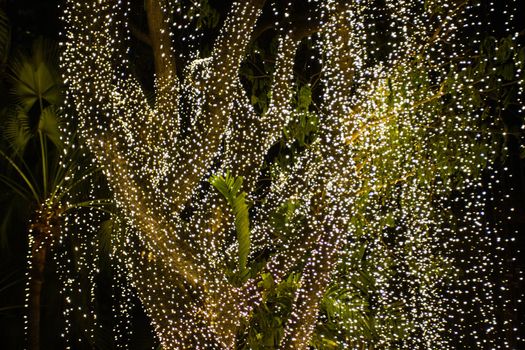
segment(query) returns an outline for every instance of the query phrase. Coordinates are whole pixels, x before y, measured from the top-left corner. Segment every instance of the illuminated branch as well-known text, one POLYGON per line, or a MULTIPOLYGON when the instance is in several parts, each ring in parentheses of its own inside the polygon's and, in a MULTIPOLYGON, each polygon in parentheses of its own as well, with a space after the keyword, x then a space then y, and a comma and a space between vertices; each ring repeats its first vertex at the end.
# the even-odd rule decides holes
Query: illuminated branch
POLYGON ((350 152, 345 148, 342 119, 350 112, 349 99, 355 61, 353 55, 357 55, 350 46, 351 30, 349 19, 356 3, 352 2, 344 4, 334 4, 328 11, 329 20, 322 29, 326 57, 324 77, 326 110, 330 112, 321 116, 322 125, 318 148, 313 151, 314 157, 324 159, 323 165, 305 173, 307 177, 316 178, 311 190, 315 194, 309 206, 318 208, 317 213, 310 216, 315 217, 320 216, 315 222, 323 223, 320 227, 312 226, 312 232, 306 233, 300 246, 307 249, 314 245, 301 278, 301 286, 297 292, 292 314, 285 328, 285 334, 281 345, 283 349, 306 349, 315 326, 320 301, 327 287, 339 256, 339 244, 342 240, 342 233, 346 231, 348 224, 342 212, 351 207, 352 190, 346 184, 349 175, 353 170, 353 165, 349 157, 350 152), (339 203, 325 203, 332 198, 339 198, 339 203))
MULTIPOLYGON (((183 282, 169 267, 164 266, 161 260, 157 259, 153 251, 145 251, 143 247, 128 239, 123 241, 117 244, 118 251, 126 251, 143 252, 139 254, 126 254, 126 267, 128 278, 145 308, 147 314, 151 319, 154 330, 162 344, 176 344, 194 348, 210 345, 214 338, 213 332, 207 327, 207 321, 204 317, 202 300, 199 296, 203 289, 183 282), (197 331, 193 332, 186 332, 187 322, 191 322, 197 331), (158 278, 162 278, 163 283, 157 284, 158 278)), ((213 344, 218 348, 218 344, 213 344)))
POLYGON ((268 145, 275 143, 281 132, 284 127, 290 121, 290 117, 292 110, 291 100, 294 92, 294 60, 300 41, 296 39, 293 31, 288 32, 280 39, 279 48, 271 93, 271 99, 268 111, 263 117, 263 122, 268 125, 268 145))
POLYGON ((131 180, 133 171, 119 156, 114 148, 104 147, 104 142, 100 147, 93 144, 92 149, 106 154, 111 161, 107 163, 105 171, 110 183, 114 189, 116 198, 119 205, 129 216, 131 226, 140 232, 139 235, 154 253, 156 257, 163 260, 175 274, 180 274, 189 284, 198 284, 203 282, 198 280, 202 273, 195 260, 190 247, 180 238, 180 231, 156 210, 156 206, 150 195, 135 182, 131 180), (114 183, 120 177, 116 173, 125 176, 126 183, 114 183))
POLYGON ((118 65, 125 61, 115 42, 120 36, 121 24, 111 18, 120 5, 118 1, 108 1, 95 4, 81 3, 69 4, 66 14, 73 18, 90 13, 98 14, 94 20, 72 21, 68 34, 71 38, 71 46, 67 46, 64 58, 70 70, 72 99, 78 108, 82 110, 80 123, 82 135, 99 161, 104 167, 116 196, 117 201, 132 219, 134 227, 140 231, 142 237, 174 270, 193 284, 200 273, 195 270, 197 265, 189 247, 182 242, 178 231, 168 223, 172 220, 164 216, 161 199, 154 195, 158 172, 151 169, 158 168, 158 145, 150 130, 157 125, 140 87, 131 78, 125 79, 117 78, 118 65), (151 125, 147 128, 136 128, 131 126, 141 120, 151 125), (92 40, 86 42, 80 39, 86 36, 92 40))
POLYGON ((281 38, 278 51, 274 80, 271 91, 272 97, 269 109, 262 117, 258 116, 248 103, 248 99, 239 82, 236 92, 240 98, 234 103, 231 132, 226 142, 225 153, 223 159, 223 168, 232 170, 236 175, 243 176, 245 180, 245 189, 248 193, 252 192, 265 156, 270 148, 277 140, 282 130, 289 121, 292 107, 291 102, 293 91, 294 74, 293 70, 294 60, 299 41, 292 39, 289 33, 281 38))
MULTIPOLYGON (((236 93, 239 98, 234 102, 232 124, 229 137, 226 141, 225 153, 223 157, 223 169, 233 170, 236 175, 242 176, 245 180, 245 188, 248 193, 252 192, 264 158, 270 148, 278 139, 283 129, 290 121, 292 106, 291 102, 294 91, 294 64, 297 50, 303 38, 316 32, 320 27, 320 23, 314 23, 304 15, 294 19, 294 23, 289 23, 291 17, 285 17, 279 29, 283 29, 283 33, 280 38, 272 86, 270 91, 271 97, 268 111, 261 117, 257 115, 251 106, 245 92, 239 82, 236 88, 236 93)), ((291 2, 285 6, 284 11, 287 15, 290 11, 291 2)))
POLYGON ((285 332, 280 349, 287 350, 307 349, 309 344, 310 339, 316 325, 320 302, 329 283, 338 258, 339 248, 336 237, 340 232, 332 232, 333 228, 326 226, 316 233, 319 237, 319 241, 311 256, 308 260, 302 274, 299 290, 297 292, 297 297, 292 308, 292 313, 285 328, 285 332))
POLYGON ((168 81, 175 80, 177 74, 170 35, 170 29, 168 20, 168 16, 170 13, 166 8, 167 5, 165 0, 146 0, 146 9, 148 22, 149 34, 153 51, 156 77, 162 81, 164 77, 168 81))
POLYGON ((258 171, 263 162, 264 154, 263 149, 266 144, 263 140, 267 138, 265 126, 259 115, 254 110, 252 106, 248 103, 248 98, 239 81, 237 86, 236 93, 241 98, 233 102, 232 117, 232 121, 225 142, 225 149, 222 157, 222 171, 231 170, 234 175, 243 177, 243 189, 249 193, 253 190, 259 174, 258 171))
POLYGON ((221 80, 217 85, 223 84, 227 88, 234 88, 227 83, 233 82, 237 79, 236 74, 245 55, 247 46, 251 39, 255 24, 261 12, 261 9, 267 0, 249 0, 240 2, 234 2, 230 13, 227 18, 215 44, 211 55, 214 65, 215 76, 221 80))
POLYGON ((323 83, 325 87, 324 109, 331 112, 324 124, 328 130, 332 130, 337 126, 332 123, 340 123, 340 118, 345 116, 351 112, 350 107, 350 99, 356 62, 356 58, 361 54, 359 51, 359 38, 355 37, 355 33, 358 33, 357 28, 351 28, 357 24, 352 19, 358 17, 361 9, 359 3, 354 1, 349 1, 347 4, 339 3, 333 4, 328 10, 328 20, 326 24, 322 26, 321 34, 324 40, 323 47, 326 51, 326 55, 323 74, 323 83))
POLYGON ((209 62, 203 67, 198 66, 199 61, 192 64, 186 80, 191 82, 195 94, 200 95, 205 88, 206 92, 200 99, 198 113, 192 117, 192 127, 187 136, 183 138, 178 146, 177 165, 169 178, 168 182, 172 183, 171 192, 174 213, 180 213, 184 205, 191 197, 196 186, 204 177, 218 151, 221 139, 226 127, 233 108, 233 100, 237 79, 237 74, 241 60, 244 56, 256 21, 264 4, 265 0, 253 0, 242 2, 234 2, 232 10, 226 21, 216 42, 209 62), (193 73, 201 74, 197 77, 192 77, 193 73), (195 69, 204 70, 196 73, 195 69))
POLYGON ((145 5, 147 14, 149 33, 154 60, 156 89, 156 100, 155 107, 157 118, 164 122, 162 129, 165 132, 158 132, 166 139, 165 142, 169 142, 169 138, 175 137, 179 130, 178 100, 179 96, 179 85, 172 42, 170 35, 171 28, 169 21, 173 14, 167 9, 168 5, 166 0, 146 0, 145 5))

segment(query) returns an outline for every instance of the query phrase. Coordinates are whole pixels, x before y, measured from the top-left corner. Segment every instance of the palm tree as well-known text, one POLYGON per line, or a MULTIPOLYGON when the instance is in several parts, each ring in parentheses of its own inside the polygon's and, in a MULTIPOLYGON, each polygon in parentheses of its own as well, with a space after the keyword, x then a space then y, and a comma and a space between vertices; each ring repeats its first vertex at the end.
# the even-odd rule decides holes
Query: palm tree
POLYGON ((0 155, 9 165, 10 172, 0 173, 0 178, 16 195, 16 200, 23 200, 32 211, 28 232, 30 254, 29 269, 29 308, 28 331, 29 349, 36 350, 40 348, 40 324, 41 294, 47 255, 50 249, 60 236, 64 213, 86 207, 100 207, 110 203, 105 200, 88 199, 77 190, 99 170, 95 166, 81 167, 86 171, 78 172, 79 166, 84 162, 89 162, 83 149, 77 145, 76 134, 63 125, 61 114, 62 93, 60 76, 56 70, 55 50, 42 39, 37 39, 34 44, 31 56, 20 55, 11 62, 9 72, 13 96, 15 102, 4 110, 5 123, 2 133, 8 148, 0 151, 0 155))

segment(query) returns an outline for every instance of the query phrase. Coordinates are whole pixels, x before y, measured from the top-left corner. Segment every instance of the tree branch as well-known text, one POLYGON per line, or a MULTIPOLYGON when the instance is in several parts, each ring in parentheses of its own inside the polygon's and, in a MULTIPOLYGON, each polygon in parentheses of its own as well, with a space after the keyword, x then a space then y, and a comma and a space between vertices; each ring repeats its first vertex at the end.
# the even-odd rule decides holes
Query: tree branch
MULTIPOLYGON (((328 14, 329 18, 327 23, 323 27, 321 33, 323 40, 323 46, 326 57, 323 74, 323 79, 325 87, 325 108, 337 119, 336 115, 347 115, 350 111, 350 99, 354 73, 354 63, 358 54, 360 38, 354 38, 352 35, 352 25, 355 21, 351 19, 359 17, 359 5, 355 6, 354 2, 351 1, 345 4, 340 3, 328 14)), ((335 126, 326 124, 329 128, 335 126)))
POLYGON ((170 37, 170 26, 169 21, 171 16, 171 12, 168 8, 168 4, 167 0, 146 0, 145 4, 147 16, 149 32, 149 36, 154 59, 155 72, 156 94, 155 110, 157 117, 158 132, 163 141, 172 143, 176 137, 179 130, 179 118, 178 111, 179 85, 172 41, 170 37))
POLYGON ((175 273, 180 275, 189 283, 193 285, 201 283, 200 277, 203 272, 196 261, 190 247, 182 240, 176 227, 166 218, 156 210, 157 206, 148 193, 134 178, 133 174, 137 172, 130 167, 121 155, 127 153, 111 142, 102 142, 98 145, 92 144, 91 149, 99 159, 105 160, 105 172, 107 179, 114 191, 117 202, 126 213, 132 227, 140 232, 140 237, 154 253, 156 257, 160 259, 175 273))
MULTIPOLYGON (((207 325, 207 321, 204 317, 202 299, 198 298, 202 295, 202 289, 194 288, 180 280, 178 275, 160 260, 150 256, 150 252, 137 240, 130 240, 126 235, 116 242, 117 250, 135 253, 122 255, 129 281, 144 306, 146 312, 151 321, 156 334, 164 348, 171 348, 175 345, 187 348, 199 348, 211 345, 214 335, 207 325), (193 331, 188 331, 188 324, 192 325, 193 331)), ((216 348, 220 348, 217 344, 213 344, 216 348)))
POLYGON ((230 129, 230 137, 226 140, 222 166, 224 170, 232 170, 235 175, 243 176, 245 180, 245 191, 250 194, 255 188, 256 181, 265 156, 270 148, 277 140, 284 127, 289 121, 292 107, 291 102, 293 91, 294 72, 293 70, 295 54, 300 42, 292 38, 292 33, 288 33, 280 39, 272 90, 272 98, 269 110, 260 118, 249 103, 248 97, 238 82, 236 94, 240 97, 234 103, 232 119, 232 125, 230 129))
MULTIPOLYGON (((233 122, 230 131, 230 137, 226 142, 223 166, 223 170, 232 170, 235 174, 245 177, 245 189, 249 194, 253 191, 263 160, 269 149, 278 139, 283 129, 290 120, 292 108, 291 102, 294 90, 294 65, 296 53, 302 39, 307 36, 312 34, 320 29, 320 21, 313 19, 309 14, 301 12, 302 9, 297 9, 296 14, 291 18, 284 17, 282 25, 284 33, 280 38, 271 93, 271 99, 269 109, 261 118, 257 116, 250 103, 248 98, 238 82, 237 93, 239 97, 235 102, 233 113, 233 122)), ((266 23, 255 30, 254 37, 268 29, 277 25, 266 23)), ((290 2, 285 7, 284 12, 291 13, 290 2)))
POLYGON ((215 45, 209 61, 198 61, 191 64, 186 80, 192 87, 193 91, 189 93, 195 96, 202 96, 198 100, 194 101, 192 126, 187 135, 178 146, 179 153, 174 159, 178 165, 170 179, 172 183, 173 212, 179 213, 192 195, 199 182, 204 179, 218 150, 232 111, 239 66, 243 57, 254 25, 266 0, 251 0, 234 2, 232 11, 227 18, 215 45))
POLYGON ((302 311, 293 313, 286 327, 282 346, 284 350, 306 349, 315 326, 320 301, 329 282, 337 261, 340 244, 348 226, 347 220, 353 197, 352 186, 348 186, 354 168, 349 150, 345 148, 342 120, 350 111, 350 100, 354 69, 353 65, 356 58, 359 39, 352 40, 352 16, 359 16, 359 9, 354 7, 354 2, 341 2, 329 10, 327 23, 323 25, 322 33, 326 59, 324 76, 326 111, 321 119, 318 153, 318 157, 324 160, 321 168, 316 168, 317 172, 311 180, 315 185, 317 193, 323 193, 324 200, 320 200, 321 216, 316 222, 322 223, 321 230, 316 230, 319 240, 303 271, 301 286, 297 293, 297 298, 292 309, 302 311), (332 198, 338 198, 337 203, 325 203, 332 198))
POLYGON ((267 0, 246 0, 244 1, 235 1, 231 11, 225 23, 213 48, 211 57, 214 62, 215 70, 217 78, 224 78, 224 82, 235 81, 240 64, 245 55, 246 49, 251 39, 255 24, 266 1, 267 0))
POLYGON ((316 324, 319 306, 326 289, 330 283, 332 272, 336 265, 338 254, 338 249, 334 233, 331 233, 329 227, 324 227, 323 231, 316 232, 321 238, 316 248, 308 260, 301 277, 301 284, 297 294, 297 298, 292 307, 292 314, 286 325, 284 337, 281 343, 280 349, 287 350, 300 350, 307 349, 316 324))
POLYGON ((71 39, 65 49, 63 60, 69 73, 69 103, 74 103, 79 113, 79 126, 81 135, 99 162, 103 166, 110 184, 115 193, 120 206, 144 239, 173 270, 194 285, 201 274, 191 249, 182 239, 178 230, 173 224, 175 218, 167 217, 163 211, 165 206, 164 199, 156 195, 162 186, 156 184, 165 175, 158 171, 166 161, 158 157, 159 145, 151 129, 136 127, 142 123, 157 126, 155 117, 148 105, 140 87, 132 78, 117 76, 120 67, 125 61, 116 43, 122 36, 121 29, 111 17, 119 12, 120 0, 106 0, 97 3, 81 2, 69 2, 65 13, 69 18, 69 26, 66 34, 71 39))

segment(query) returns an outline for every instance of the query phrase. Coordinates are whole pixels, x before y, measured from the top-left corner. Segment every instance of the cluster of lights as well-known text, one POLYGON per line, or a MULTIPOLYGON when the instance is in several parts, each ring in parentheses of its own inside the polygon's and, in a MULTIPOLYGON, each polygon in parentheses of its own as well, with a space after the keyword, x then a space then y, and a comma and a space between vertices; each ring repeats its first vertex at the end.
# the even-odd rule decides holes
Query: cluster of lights
MULTIPOLYGON (((379 322, 374 347, 388 348, 401 343, 403 348, 452 349, 449 318, 476 308, 487 327, 499 327, 494 320, 494 293, 487 276, 502 269, 494 260, 480 254, 492 244, 494 233, 474 225, 481 221, 484 198, 476 195, 466 204, 472 208, 465 220, 473 225, 467 234, 455 233, 445 224, 450 219, 446 201, 452 189, 467 192, 480 187, 479 172, 485 166, 475 151, 495 152, 482 134, 474 140, 464 137, 480 119, 480 113, 469 98, 453 97, 454 109, 444 112, 443 90, 466 91, 471 82, 448 76, 449 62, 460 58, 467 47, 458 43, 456 32, 475 23, 476 1, 450 6, 447 1, 429 1, 424 9, 418 0, 388 1, 379 9, 370 1, 308 0, 320 10, 321 26, 314 38, 322 58, 322 103, 317 112, 320 122, 317 140, 298 156, 291 169, 278 171, 263 202, 255 207, 251 225, 251 260, 264 251, 273 251, 263 269, 278 283, 302 265, 300 284, 281 344, 282 349, 306 349, 320 319, 319 309, 328 284, 339 283, 349 290, 356 287, 346 283, 364 267, 349 258, 364 240, 374 267, 369 271, 374 281, 374 313, 379 322), (292 228, 290 237, 280 237, 271 224, 272 213, 290 201, 298 203, 297 214, 307 218, 308 225, 292 228), (394 336, 385 310, 394 303, 401 305, 402 314, 396 321, 406 329, 406 337, 394 336), (376 30, 366 19, 388 15, 390 37, 374 38, 376 30), (384 60, 375 58, 377 40, 384 40, 389 54, 384 60), (464 263, 460 250, 464 245, 474 247, 464 263), (448 168, 466 178, 457 182, 449 175, 448 168), (456 266, 467 266, 463 277, 451 271, 456 266), (340 267, 348 273, 339 282, 334 274, 340 267), (474 302, 461 305, 463 292, 473 297, 474 302), (440 162, 438 154, 448 154, 456 159, 440 162), (449 278, 465 282, 445 286, 449 278)), ((163 1, 149 1, 150 29, 159 28, 159 33, 151 35, 156 71, 156 101, 151 107, 138 81, 129 72, 126 44, 131 38, 126 20, 130 10, 124 0, 66 1, 64 12, 65 28, 62 62, 68 90, 68 102, 77 112, 82 139, 101 165, 115 197, 120 217, 117 221, 111 248, 120 282, 121 298, 129 304, 130 292, 139 298, 164 349, 234 349, 237 335, 262 299, 259 273, 240 284, 232 282, 226 271, 237 250, 230 234, 234 226, 233 216, 217 192, 203 184, 212 174, 230 172, 245 179, 243 190, 253 197, 265 156, 292 118, 295 56, 301 42, 288 22, 292 5, 284 6, 277 57, 269 110, 258 116, 239 81, 239 69, 256 22, 262 12, 264 0, 235 1, 209 57, 195 59, 182 74, 177 73, 171 41, 179 25, 170 22, 175 10, 163 1)), ((101 216, 93 213, 70 215, 65 237, 73 238, 74 227, 80 227, 83 237, 93 236, 101 216)), ((343 341, 346 348, 361 348, 368 341, 351 320, 340 319, 341 327, 354 336, 343 341)), ((82 266, 97 266, 93 241, 83 240, 79 261, 82 266)), ((64 280, 73 285, 71 264, 64 255, 56 261, 64 267, 64 280)), ((469 328, 454 317, 455 331, 466 332, 469 328)), ((130 326, 123 321, 117 339, 123 339, 130 326)), ((90 270, 89 282, 95 284, 96 269, 90 270)), ((502 348, 501 339, 493 339, 491 347, 502 348)), ((68 305, 65 312, 68 318, 77 305, 68 305)), ((485 347, 483 335, 475 335, 485 347)))

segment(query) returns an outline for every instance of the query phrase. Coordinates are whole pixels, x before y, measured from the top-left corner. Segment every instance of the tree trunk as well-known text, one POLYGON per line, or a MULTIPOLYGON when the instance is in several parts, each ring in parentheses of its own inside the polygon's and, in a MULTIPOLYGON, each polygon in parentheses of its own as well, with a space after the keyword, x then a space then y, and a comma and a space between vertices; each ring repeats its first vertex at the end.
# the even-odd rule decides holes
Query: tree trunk
POLYGON ((46 261, 47 245, 45 231, 38 229, 33 229, 34 239, 32 240, 30 273, 29 294, 29 309, 28 334, 29 350, 40 350, 40 321, 41 295, 42 285, 44 281, 44 270, 46 261))

